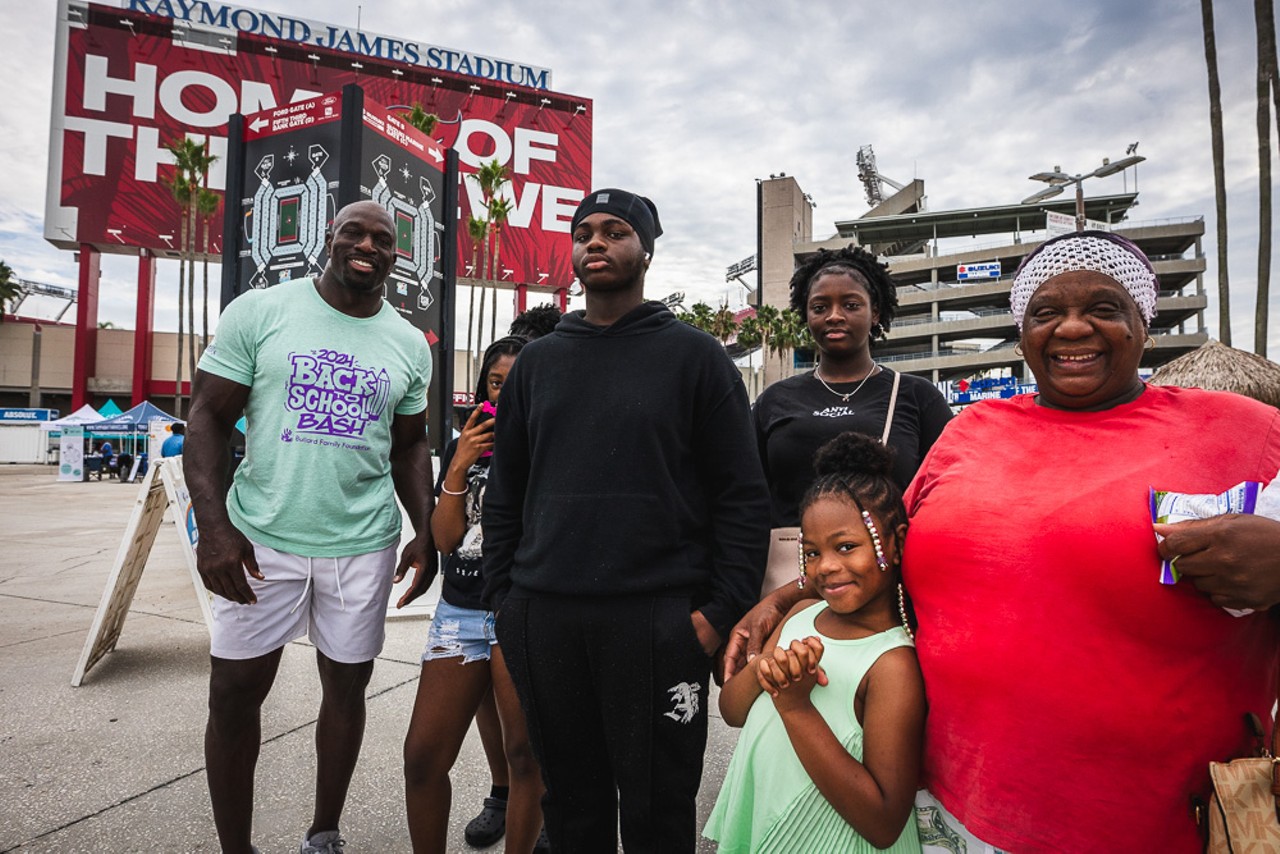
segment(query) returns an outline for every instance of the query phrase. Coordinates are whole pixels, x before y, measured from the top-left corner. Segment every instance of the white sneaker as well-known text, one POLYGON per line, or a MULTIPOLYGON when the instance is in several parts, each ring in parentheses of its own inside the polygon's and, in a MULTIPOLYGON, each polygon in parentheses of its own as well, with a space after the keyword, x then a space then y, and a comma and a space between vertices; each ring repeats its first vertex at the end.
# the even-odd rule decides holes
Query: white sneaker
POLYGON ((346 842, 340 836, 339 830, 332 830, 318 833, 304 840, 300 848, 300 854, 343 854, 346 842))

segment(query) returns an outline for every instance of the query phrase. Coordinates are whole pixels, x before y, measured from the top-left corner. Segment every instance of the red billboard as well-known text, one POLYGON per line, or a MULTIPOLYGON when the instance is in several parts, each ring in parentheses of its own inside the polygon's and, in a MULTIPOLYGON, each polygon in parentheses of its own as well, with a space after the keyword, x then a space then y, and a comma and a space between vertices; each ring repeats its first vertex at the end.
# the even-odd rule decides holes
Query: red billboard
MULTIPOLYGON (((165 256, 177 252, 179 209, 164 182, 173 173, 165 145, 185 135, 208 144, 219 159, 210 174, 210 188, 224 190, 227 122, 232 113, 252 114, 359 84, 369 99, 394 109, 419 103, 442 119, 432 137, 458 152, 463 174, 496 157, 509 167, 511 182, 502 193, 513 205, 501 238, 501 257, 492 278, 543 287, 567 287, 572 281, 567 234, 573 209, 589 189, 591 178, 592 102, 583 98, 499 82, 227 28, 201 26, 139 11, 60 0, 44 237, 62 249, 90 243, 103 251, 132 254, 144 248, 165 256)), ((473 181, 462 180, 458 210, 464 222, 481 200, 473 181)), ((470 276, 471 241, 465 228, 458 228, 459 275, 470 276)), ((215 222, 211 250, 221 252, 221 222, 215 222)))

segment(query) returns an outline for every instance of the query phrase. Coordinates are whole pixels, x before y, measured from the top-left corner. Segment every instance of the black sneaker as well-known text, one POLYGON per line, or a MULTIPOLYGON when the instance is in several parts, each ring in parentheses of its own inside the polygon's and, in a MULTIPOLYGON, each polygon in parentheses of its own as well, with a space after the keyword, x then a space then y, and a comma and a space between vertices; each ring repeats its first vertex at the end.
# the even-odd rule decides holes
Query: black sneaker
POLYGON ((505 835, 505 820, 507 799, 485 797, 481 812, 467 824, 464 835, 467 845, 476 848, 485 848, 491 846, 505 835))

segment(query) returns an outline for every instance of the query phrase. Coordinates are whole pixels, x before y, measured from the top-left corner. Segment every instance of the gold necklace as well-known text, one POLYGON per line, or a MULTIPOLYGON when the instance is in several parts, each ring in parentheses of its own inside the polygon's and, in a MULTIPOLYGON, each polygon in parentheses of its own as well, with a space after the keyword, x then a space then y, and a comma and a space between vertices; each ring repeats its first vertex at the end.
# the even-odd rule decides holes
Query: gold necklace
POLYGON ((878 372, 880 366, 873 362, 872 367, 851 392, 847 393, 841 393, 832 388, 823 377, 819 373, 820 367, 815 367, 813 375, 829 392, 841 398, 843 402, 847 403, 863 386, 872 375, 878 372))

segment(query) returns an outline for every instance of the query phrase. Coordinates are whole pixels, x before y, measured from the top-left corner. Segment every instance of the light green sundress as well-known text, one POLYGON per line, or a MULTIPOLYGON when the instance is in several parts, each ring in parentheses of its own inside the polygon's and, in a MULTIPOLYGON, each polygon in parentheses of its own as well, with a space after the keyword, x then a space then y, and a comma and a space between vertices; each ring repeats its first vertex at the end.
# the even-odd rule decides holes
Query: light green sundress
MULTIPOLYGON (((889 849, 877 849, 848 825, 818 790, 801 765, 771 698, 762 692, 750 710, 719 795, 703 835, 718 842, 720 851, 729 854, 775 852, 836 852, 854 854, 884 850, 900 854, 916 854, 921 851, 914 814, 910 815, 898 840, 889 849)), ((822 601, 794 615, 783 629, 779 645, 817 634, 825 645, 822 663, 830 684, 814 687, 810 698, 847 752, 860 761, 863 753, 863 731, 854 714, 855 693, 865 674, 885 651, 914 644, 901 626, 858 640, 837 640, 820 635, 813 622, 826 606, 822 601)))

